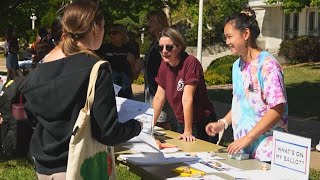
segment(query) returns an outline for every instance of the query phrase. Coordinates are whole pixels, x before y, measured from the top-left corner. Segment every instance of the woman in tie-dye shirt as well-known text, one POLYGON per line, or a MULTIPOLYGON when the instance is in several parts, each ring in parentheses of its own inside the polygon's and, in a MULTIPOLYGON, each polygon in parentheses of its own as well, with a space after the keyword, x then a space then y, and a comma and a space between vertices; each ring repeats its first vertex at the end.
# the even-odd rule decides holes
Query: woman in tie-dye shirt
POLYGON ((288 109, 282 69, 276 59, 269 53, 260 49, 256 44, 256 40, 260 33, 260 29, 256 20, 255 12, 250 9, 229 17, 226 22, 224 29, 224 33, 226 38, 226 43, 234 55, 240 55, 233 65, 232 73, 233 91, 232 108, 226 116, 217 122, 211 123, 206 126, 206 130, 209 135, 214 135, 232 124, 234 136, 234 142, 229 145, 227 149, 230 154, 240 152, 249 154, 251 158, 257 159, 261 161, 271 161, 272 153, 272 134, 273 130, 283 131, 287 131, 287 119, 288 109))

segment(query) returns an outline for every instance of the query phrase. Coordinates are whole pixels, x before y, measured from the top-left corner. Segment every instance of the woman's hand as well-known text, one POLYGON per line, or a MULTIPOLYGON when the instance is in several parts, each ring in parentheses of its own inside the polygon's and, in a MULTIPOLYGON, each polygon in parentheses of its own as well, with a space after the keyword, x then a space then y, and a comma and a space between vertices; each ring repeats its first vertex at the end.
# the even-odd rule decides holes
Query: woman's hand
POLYGON ((185 131, 184 133, 180 135, 178 139, 181 140, 181 139, 185 141, 190 142, 196 141, 196 139, 192 134, 192 132, 187 132, 185 131))
POLYGON ((227 150, 229 154, 231 154, 236 153, 245 148, 249 146, 253 141, 253 139, 246 135, 246 136, 243 137, 235 141, 228 146, 227 150))
POLYGON ((214 136, 218 133, 224 129, 224 123, 222 122, 211 122, 213 123, 208 123, 205 128, 206 131, 209 136, 214 136))

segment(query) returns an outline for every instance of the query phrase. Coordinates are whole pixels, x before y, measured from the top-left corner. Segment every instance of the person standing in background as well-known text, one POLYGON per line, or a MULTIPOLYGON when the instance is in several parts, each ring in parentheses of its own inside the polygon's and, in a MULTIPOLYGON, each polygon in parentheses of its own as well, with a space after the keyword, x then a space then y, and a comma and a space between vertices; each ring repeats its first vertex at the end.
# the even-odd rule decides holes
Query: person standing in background
POLYGON ((19 48, 18 41, 13 30, 10 28, 8 28, 6 34, 6 38, 5 45, 4 49, 5 49, 6 62, 7 74, 7 81, 8 81, 17 75, 17 71, 19 67, 18 62, 18 56, 19 48))
POLYGON ((31 47, 32 59, 35 59, 37 55, 37 46, 43 39, 47 39, 48 35, 49 35, 48 31, 44 28, 43 27, 39 29, 38 32, 36 39, 32 44, 31 47))
POLYGON ((101 57, 106 60, 111 64, 112 74, 113 83, 122 87, 118 95, 120 97, 129 98, 133 98, 132 86, 131 88, 133 74, 132 70, 135 62, 135 57, 133 53, 131 48, 129 47, 128 40, 127 30, 125 26, 121 24, 112 24, 109 33, 110 37, 110 43, 103 44, 97 51, 97 54, 101 57))
MULTIPOLYGON (((148 30, 150 35, 153 40, 149 48, 144 57, 145 61, 144 77, 145 87, 145 102, 153 104, 152 103, 158 87, 158 85, 155 79, 158 73, 159 68, 162 60, 161 55, 157 48, 159 43, 160 33, 161 31, 169 26, 166 14, 160 10, 155 10, 148 12, 147 16, 148 30)), ((171 129, 170 121, 174 121, 175 117, 170 106, 166 100, 163 108, 157 121, 157 125, 166 129, 171 129)))

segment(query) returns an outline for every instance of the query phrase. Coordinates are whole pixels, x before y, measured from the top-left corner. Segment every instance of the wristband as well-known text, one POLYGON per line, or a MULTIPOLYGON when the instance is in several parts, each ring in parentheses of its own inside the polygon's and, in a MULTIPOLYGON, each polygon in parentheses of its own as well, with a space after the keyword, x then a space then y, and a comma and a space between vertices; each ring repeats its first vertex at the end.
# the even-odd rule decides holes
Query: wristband
POLYGON ((229 126, 227 122, 224 118, 220 119, 219 118, 218 122, 223 122, 224 124, 224 129, 225 131, 228 127, 229 126))

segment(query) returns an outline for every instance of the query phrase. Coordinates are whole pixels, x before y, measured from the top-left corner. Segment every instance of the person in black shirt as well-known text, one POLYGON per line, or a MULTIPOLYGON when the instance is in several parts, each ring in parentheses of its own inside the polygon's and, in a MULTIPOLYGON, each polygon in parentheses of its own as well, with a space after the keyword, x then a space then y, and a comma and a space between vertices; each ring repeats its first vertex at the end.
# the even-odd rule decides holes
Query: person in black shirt
POLYGON ((111 65, 112 73, 112 77, 113 83, 118 85, 122 87, 118 95, 118 96, 128 98, 132 98, 133 94, 131 86, 133 73, 132 72, 135 60, 135 57, 128 43, 128 38, 127 31, 126 27, 120 24, 113 24, 110 29, 110 42, 102 45, 97 52, 98 55, 109 62, 111 65))
MULTIPOLYGON (((162 58, 157 48, 159 44, 158 40, 160 37, 160 32, 164 29, 169 26, 166 15, 163 11, 159 10, 154 10, 147 13, 148 29, 149 33, 153 40, 148 50, 145 55, 145 68, 144 72, 145 90, 145 102, 152 103, 158 86, 157 82, 155 81, 161 62, 162 58)), ((157 121, 157 125, 166 129, 171 129, 170 125, 170 121, 175 122, 175 116, 170 106, 167 101, 164 106, 157 121)))
MULTIPOLYGON (((98 49, 101 45, 104 33, 104 25, 105 23, 102 11, 96 3, 92 1, 79 1, 79 0, 67 6, 62 19, 63 31, 62 39, 55 52, 51 51, 43 63, 38 64, 36 68, 29 74, 27 83, 23 93, 27 99, 25 107, 31 119, 36 119, 38 123, 33 133, 30 145, 30 153, 34 157, 36 170, 39 180, 48 179, 65 179, 68 158, 69 144, 74 125, 81 110, 85 104, 90 72, 95 63, 100 59, 93 51, 98 49)), ((113 146, 125 142, 140 133, 142 127, 141 123, 133 119, 123 123, 118 122, 118 117, 109 63, 105 63, 100 66, 95 87, 95 96, 90 113, 90 120, 92 137, 101 143, 106 145, 113 146)))

